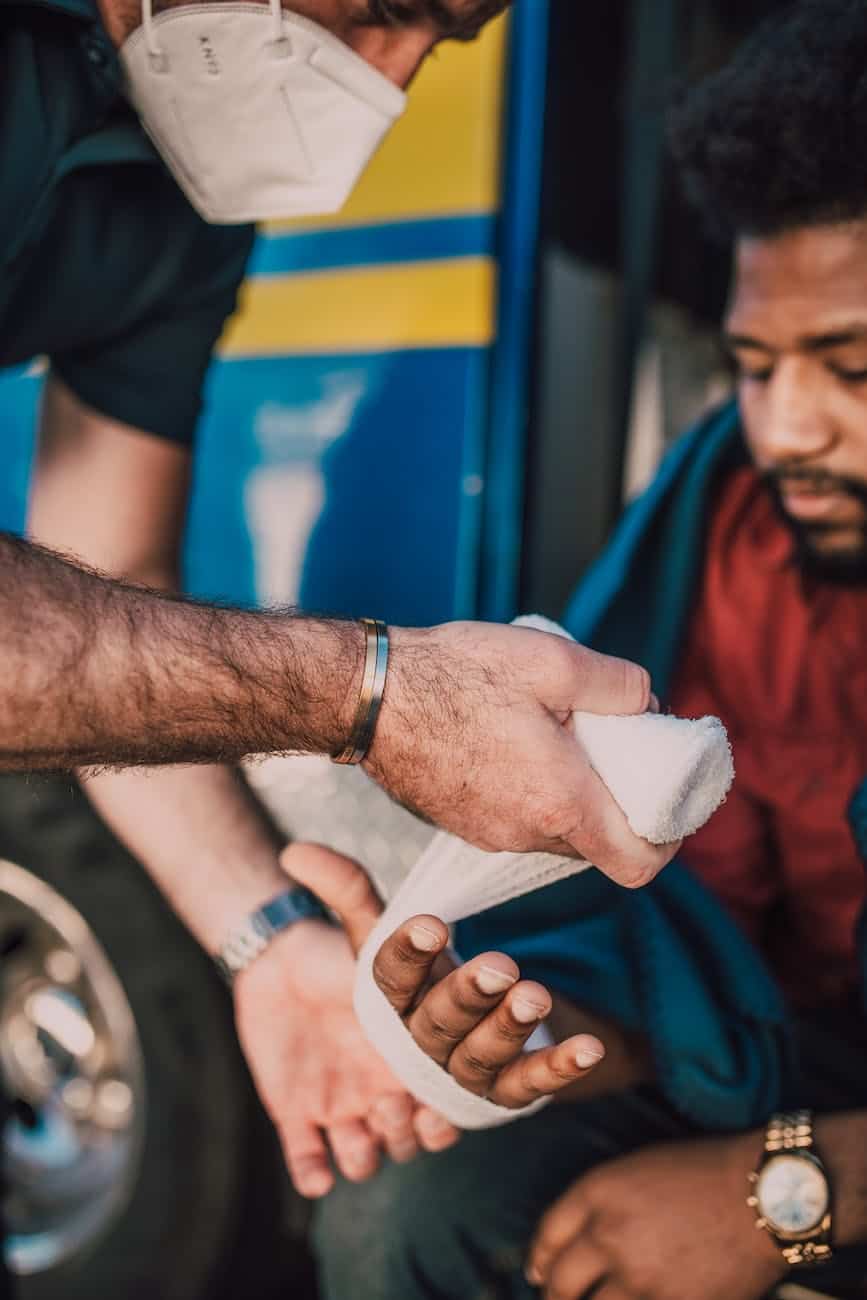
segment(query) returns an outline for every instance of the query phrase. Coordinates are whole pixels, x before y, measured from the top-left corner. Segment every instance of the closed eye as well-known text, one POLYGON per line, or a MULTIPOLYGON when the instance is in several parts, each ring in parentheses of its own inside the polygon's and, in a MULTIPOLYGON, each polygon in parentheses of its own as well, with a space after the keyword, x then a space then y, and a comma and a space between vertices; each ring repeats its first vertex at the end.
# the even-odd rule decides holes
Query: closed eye
POLYGON ((838 365, 830 365, 830 369, 837 377, 846 382, 853 383, 858 383, 867 381, 867 368, 851 369, 845 368, 838 365))
POLYGON ((730 353, 730 358, 738 378, 743 381, 766 382, 770 379, 773 373, 773 366, 769 364, 760 365, 754 361, 750 365, 742 358, 730 353))

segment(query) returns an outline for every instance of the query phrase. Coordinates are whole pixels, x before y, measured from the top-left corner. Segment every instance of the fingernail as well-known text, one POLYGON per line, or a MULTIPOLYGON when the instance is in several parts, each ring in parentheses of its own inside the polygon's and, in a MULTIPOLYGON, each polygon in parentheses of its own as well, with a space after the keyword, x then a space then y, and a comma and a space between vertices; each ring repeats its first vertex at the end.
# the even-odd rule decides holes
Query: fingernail
POLYGON ((409 935, 413 947, 422 952, 432 952, 441 946, 441 938, 439 934, 420 924, 415 924, 410 928, 409 935))
POLYGON ((485 995, 493 995, 505 992, 516 983, 517 977, 487 965, 481 965, 474 973, 474 981, 478 989, 485 995))
POLYGON ((541 1018, 546 1012, 547 1008, 522 997, 518 996, 511 1001, 511 1013, 519 1023, 528 1024, 541 1018))
POLYGON ((542 1281, 541 1275, 537 1268, 532 1264, 528 1264, 525 1269, 525 1276, 529 1284, 533 1286, 539 1286, 542 1281))
POLYGON ((578 1045, 575 1051, 575 1061, 579 1068, 584 1069, 589 1069, 603 1059, 605 1054, 604 1048, 601 1043, 594 1046, 590 1043, 578 1045))
POLYGON ((333 1186, 333 1178, 324 1173, 322 1176, 310 1179, 299 1189, 302 1196, 311 1199, 320 1199, 329 1193, 333 1186))
POLYGON ((344 1154, 344 1164, 347 1171, 355 1174, 359 1174, 366 1170, 371 1164, 371 1156, 370 1152, 365 1151, 363 1152, 348 1152, 344 1154))

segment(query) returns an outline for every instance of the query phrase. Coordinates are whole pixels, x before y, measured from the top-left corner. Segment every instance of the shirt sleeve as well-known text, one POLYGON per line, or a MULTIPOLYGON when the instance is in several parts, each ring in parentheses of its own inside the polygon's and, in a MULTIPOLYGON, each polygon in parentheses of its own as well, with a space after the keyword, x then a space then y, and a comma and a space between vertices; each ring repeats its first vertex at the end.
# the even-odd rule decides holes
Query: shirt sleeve
POLYGON ((50 355, 53 369, 88 406, 132 427, 181 444, 191 444, 202 405, 204 382, 209 363, 224 325, 234 309, 254 237, 253 227, 210 227, 200 223, 196 241, 184 240, 182 249, 168 247, 163 265, 142 272, 154 285, 138 318, 119 332, 92 344, 50 355))

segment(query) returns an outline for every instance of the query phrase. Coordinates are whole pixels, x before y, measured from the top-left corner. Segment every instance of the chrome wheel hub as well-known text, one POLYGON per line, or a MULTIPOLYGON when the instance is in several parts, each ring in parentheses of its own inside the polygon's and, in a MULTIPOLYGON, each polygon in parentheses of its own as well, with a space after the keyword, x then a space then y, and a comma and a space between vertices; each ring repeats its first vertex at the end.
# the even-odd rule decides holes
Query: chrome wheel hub
POLYGON ((4 1205, 7 1261, 13 1272, 30 1275, 55 1267, 99 1240, 128 1202, 138 1169, 145 1117, 144 1075, 141 1049, 131 1007, 109 961, 81 914, 50 886, 24 869, 0 860, 0 955, 3 983, 0 1005, 0 1068, 11 1112, 3 1136, 6 1184, 4 1205))

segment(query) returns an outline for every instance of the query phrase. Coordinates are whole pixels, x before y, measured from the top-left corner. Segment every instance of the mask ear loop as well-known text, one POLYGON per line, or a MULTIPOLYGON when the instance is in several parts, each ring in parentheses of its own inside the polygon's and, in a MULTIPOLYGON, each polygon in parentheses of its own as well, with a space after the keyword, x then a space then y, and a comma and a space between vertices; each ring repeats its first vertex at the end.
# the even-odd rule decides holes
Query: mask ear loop
POLYGON ((278 58, 289 58, 291 54, 291 47, 289 39, 285 35, 283 20, 282 0, 269 0, 270 13, 273 26, 273 37, 270 43, 273 57, 278 58))
POLYGON ((152 0, 141 0, 142 6, 142 22, 150 67, 154 73, 166 73, 168 69, 168 58, 158 44, 153 21, 153 15, 152 0))

